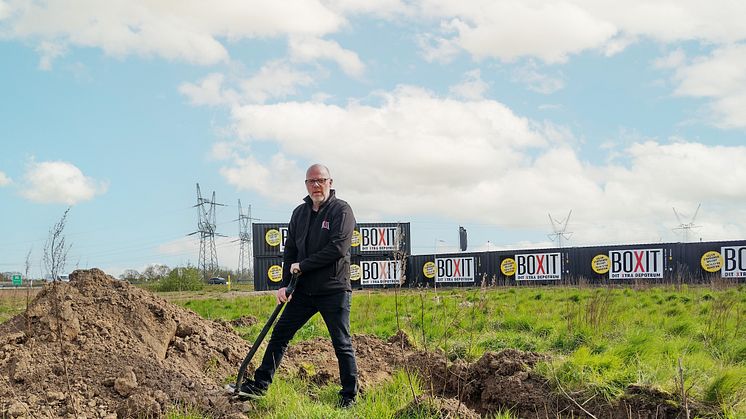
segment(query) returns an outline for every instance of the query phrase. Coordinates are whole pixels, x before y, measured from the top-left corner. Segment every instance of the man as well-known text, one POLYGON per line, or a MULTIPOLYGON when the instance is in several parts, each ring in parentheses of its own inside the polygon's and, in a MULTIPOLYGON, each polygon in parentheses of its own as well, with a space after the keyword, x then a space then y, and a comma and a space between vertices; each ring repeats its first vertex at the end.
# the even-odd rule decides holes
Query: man
POLYGON ((348 407, 354 403, 357 392, 357 371, 355 355, 351 340, 349 321, 351 303, 350 264, 351 237, 356 223, 351 207, 344 201, 336 198, 335 190, 331 189, 333 182, 327 166, 315 164, 308 168, 305 182, 308 193, 303 203, 294 210, 289 225, 284 254, 283 281, 276 294, 277 303, 288 302, 272 333, 261 364, 254 374, 254 380, 245 380, 238 394, 241 399, 257 398, 264 395, 292 337, 316 312, 320 313, 329 331, 338 361, 342 388, 340 392, 340 406, 348 407), (285 291, 292 274, 298 274, 298 282, 294 293, 288 298, 285 291))

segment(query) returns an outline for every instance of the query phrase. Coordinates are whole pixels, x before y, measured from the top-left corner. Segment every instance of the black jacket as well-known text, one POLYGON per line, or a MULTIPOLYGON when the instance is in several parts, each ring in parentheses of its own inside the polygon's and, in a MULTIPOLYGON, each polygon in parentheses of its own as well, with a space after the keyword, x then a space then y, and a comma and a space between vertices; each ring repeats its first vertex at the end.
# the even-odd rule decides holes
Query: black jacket
POLYGON ((311 295, 323 295, 343 291, 351 291, 350 276, 350 251, 352 234, 356 223, 351 207, 344 201, 336 198, 334 190, 330 190, 330 196, 320 207, 312 225, 308 226, 312 211, 312 200, 306 195, 303 203, 294 210, 290 221, 284 250, 283 287, 288 285, 291 277, 290 268, 292 263, 299 262, 301 271, 296 291, 311 295))

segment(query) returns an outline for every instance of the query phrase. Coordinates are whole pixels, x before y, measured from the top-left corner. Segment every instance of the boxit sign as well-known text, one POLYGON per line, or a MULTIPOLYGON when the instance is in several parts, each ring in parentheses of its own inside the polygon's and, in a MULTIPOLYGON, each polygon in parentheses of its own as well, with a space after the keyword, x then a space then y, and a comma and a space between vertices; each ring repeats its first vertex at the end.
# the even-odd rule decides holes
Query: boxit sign
POLYGON ((401 265, 400 261, 385 260, 383 261, 360 261, 360 276, 362 285, 399 285, 401 278, 401 265))
POLYGON ((474 257, 450 257, 446 258, 435 258, 436 272, 436 282, 474 282, 475 278, 475 266, 474 257))
POLYGON ((663 249, 659 248, 657 249, 645 249, 615 250, 609 251, 610 266, 609 275, 609 279, 625 279, 648 278, 663 278, 663 249))
POLYGON ((360 239, 360 250, 364 252, 393 251, 398 250, 398 228, 394 226, 381 227, 375 226, 368 227, 359 227, 360 239))
POLYGON ((737 246, 733 247, 721 247, 721 253, 723 260, 721 275, 724 278, 729 278, 742 277, 746 276, 746 246, 737 246))
POLYGON ((562 262, 560 253, 543 253, 539 254, 519 254, 515 256, 516 268, 516 280, 560 280, 562 276, 561 262, 562 262))

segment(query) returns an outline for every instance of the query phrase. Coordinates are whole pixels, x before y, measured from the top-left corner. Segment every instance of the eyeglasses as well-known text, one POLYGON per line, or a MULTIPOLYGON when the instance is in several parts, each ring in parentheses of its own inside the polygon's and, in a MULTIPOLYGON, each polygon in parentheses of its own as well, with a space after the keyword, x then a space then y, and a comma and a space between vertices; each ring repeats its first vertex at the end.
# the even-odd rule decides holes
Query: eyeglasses
POLYGON ((305 184, 309 186, 314 185, 318 185, 320 186, 326 183, 329 179, 330 178, 319 178, 317 179, 307 179, 305 180, 305 184))

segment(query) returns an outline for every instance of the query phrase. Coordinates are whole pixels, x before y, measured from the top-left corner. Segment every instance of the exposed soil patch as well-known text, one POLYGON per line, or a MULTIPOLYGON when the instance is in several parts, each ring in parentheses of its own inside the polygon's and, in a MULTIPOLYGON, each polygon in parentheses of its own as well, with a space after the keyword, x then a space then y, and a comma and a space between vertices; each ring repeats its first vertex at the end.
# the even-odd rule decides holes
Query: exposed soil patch
POLYGON ((254 325, 258 323, 258 321, 256 317, 252 316, 242 316, 242 317, 232 320, 228 323, 232 326, 237 327, 249 327, 254 325))
POLYGON ((427 417, 447 419, 453 418, 470 419, 477 419, 481 416, 459 401, 453 398, 447 399, 424 395, 418 397, 396 413, 394 417, 398 418, 427 417))
MULTIPOLYGON (((0 417, 79 417, 112 419, 118 417, 160 417, 173 405, 193 406, 211 417, 238 417, 251 405, 231 402, 224 392, 222 383, 236 372, 250 346, 233 331, 231 324, 243 326, 256 323, 258 319, 247 317, 231 322, 205 320, 191 311, 172 304, 146 291, 117 280, 97 269, 73 271, 70 283, 48 284, 29 305, 28 319, 23 313, 0 325, 0 417)), ((422 411, 437 417, 470 417, 509 409, 519 417, 588 417, 583 408, 599 417, 640 418, 669 418, 686 417, 669 394, 635 386, 615 406, 592 401, 580 408, 532 369, 543 355, 512 350, 486 354, 476 362, 450 361, 441 353, 417 352, 405 333, 399 333, 388 340, 362 335, 354 335, 361 389, 365 391, 391 378, 397 369, 406 369, 418 373, 432 394, 419 397, 399 413, 403 418, 422 411)), ((290 345, 279 374, 294 376, 322 385, 338 381, 338 365, 329 339, 317 339, 290 345)))
POLYGON ((12 417, 30 415, 37 417, 157 417, 174 404, 197 407, 206 413, 218 417, 234 416, 241 412, 223 395, 222 382, 235 371, 249 347, 228 325, 203 319, 192 312, 166 302, 150 293, 113 278, 96 269, 74 271, 69 284, 60 283, 46 285, 29 306, 28 324, 24 315, 18 315, 0 326, 0 407, 0 411, 12 417))

